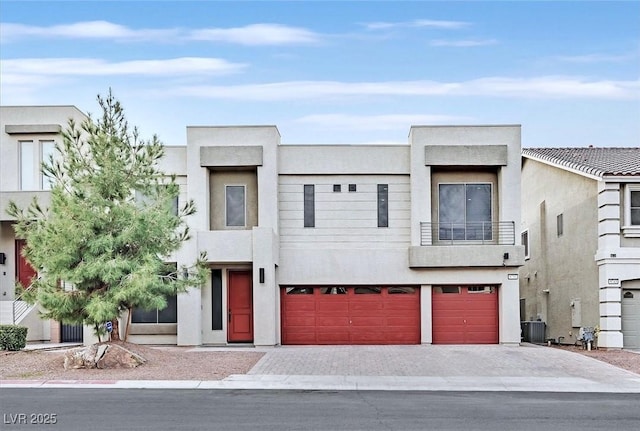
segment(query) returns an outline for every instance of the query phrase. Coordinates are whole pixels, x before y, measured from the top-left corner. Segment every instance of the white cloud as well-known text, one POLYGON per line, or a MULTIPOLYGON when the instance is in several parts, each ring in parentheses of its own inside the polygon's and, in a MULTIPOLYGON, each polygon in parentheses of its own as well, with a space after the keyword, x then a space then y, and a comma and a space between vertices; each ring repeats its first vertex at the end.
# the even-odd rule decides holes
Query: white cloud
POLYGON ((565 62, 576 63, 603 63, 622 62, 631 60, 639 56, 636 54, 623 54, 619 55, 599 54, 593 53, 595 54, 590 54, 571 56, 557 56, 553 58, 556 60, 565 62))
POLYGON ((141 60, 118 62, 110 62, 100 59, 60 58, 32 58, 0 60, 3 80, 14 75, 28 75, 43 76, 54 75, 75 76, 120 75, 170 76, 177 75, 226 74, 235 73, 247 66, 239 63, 230 63, 223 59, 194 57, 179 58, 159 60, 141 60))
POLYGON ((69 24, 49 26, 34 26, 12 23, 0 23, 0 37, 4 43, 25 38, 57 38, 80 39, 101 39, 124 40, 171 40, 180 34, 178 29, 140 29, 136 30, 117 24, 106 21, 88 21, 69 24))
POLYGON ((372 30, 385 30, 397 28, 426 28, 449 29, 457 29, 467 27, 471 23, 460 21, 437 20, 421 19, 417 20, 398 22, 372 22, 364 24, 365 28, 372 30))
POLYGON ((234 28, 207 28, 190 30, 177 28, 157 29, 134 29, 107 21, 88 21, 69 24, 49 26, 34 26, 15 23, 0 23, 0 40, 4 43, 9 43, 20 39, 31 38, 104 39, 119 41, 145 41, 170 42, 192 40, 220 42, 248 45, 276 45, 309 44, 318 42, 321 38, 318 34, 304 28, 273 24, 255 24, 234 28))
POLYGON ((374 115, 323 114, 317 114, 299 118, 295 121, 302 123, 318 125, 324 127, 330 127, 336 129, 367 130, 393 130, 399 127, 405 127, 409 124, 441 124, 464 123, 474 122, 473 118, 469 117, 442 115, 406 114, 374 115))
POLYGON ((566 77, 545 76, 541 77, 525 78, 490 77, 458 82, 413 81, 365 82, 355 83, 331 81, 294 81, 260 84, 217 86, 188 86, 167 88, 165 94, 176 96, 263 101, 292 100, 318 100, 323 98, 393 96, 472 96, 530 98, 587 98, 627 100, 640 98, 640 80, 631 81, 589 80, 579 77, 566 77))
POLYGON ((496 39, 486 39, 482 40, 476 39, 469 39, 465 40, 432 40, 430 43, 431 46, 435 46, 437 47, 441 46, 446 47, 476 47, 481 46, 494 45, 498 43, 496 39))
POLYGON ((303 28, 293 27, 276 24, 253 24, 242 27, 234 28, 216 28, 202 29, 191 31, 188 37, 193 40, 212 41, 217 41, 247 45, 274 45, 297 44, 309 44, 318 42, 320 38, 318 34, 303 28))

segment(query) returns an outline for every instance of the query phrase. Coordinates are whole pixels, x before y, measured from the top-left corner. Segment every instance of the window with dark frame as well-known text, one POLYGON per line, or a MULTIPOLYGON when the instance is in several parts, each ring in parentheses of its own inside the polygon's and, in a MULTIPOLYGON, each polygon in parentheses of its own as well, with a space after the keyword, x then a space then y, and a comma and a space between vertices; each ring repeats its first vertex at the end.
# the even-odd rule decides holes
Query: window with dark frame
MULTIPOLYGON (((164 309, 153 309, 147 310, 140 308, 133 308, 131 316, 131 323, 153 324, 172 323, 177 323, 177 296, 174 294, 166 297, 167 305, 164 309)), ((173 269, 169 269, 167 274, 171 271, 177 270, 174 264, 173 269)))
POLYGON ((524 247, 525 255, 525 259, 529 259, 529 234, 528 230, 526 230, 521 233, 521 243, 524 247))
POLYGON ((315 227, 315 185, 304 185, 304 227, 315 227))
POLYGON ((492 183, 439 183, 438 188, 438 225, 439 231, 438 236, 439 240, 491 240, 493 236, 492 215, 492 183))
POLYGON ((640 225, 640 190, 632 190, 629 192, 630 202, 630 223, 632 226, 636 226, 640 225))
POLYGON ((378 227, 388 227, 388 184, 378 184, 377 189, 377 201, 378 223, 378 227))
POLYGON ((213 269, 212 272, 212 330, 223 330, 223 297, 222 292, 223 288, 222 281, 222 269, 213 269))
POLYGON ((557 236, 560 237, 563 235, 563 214, 559 214, 557 217, 557 236))

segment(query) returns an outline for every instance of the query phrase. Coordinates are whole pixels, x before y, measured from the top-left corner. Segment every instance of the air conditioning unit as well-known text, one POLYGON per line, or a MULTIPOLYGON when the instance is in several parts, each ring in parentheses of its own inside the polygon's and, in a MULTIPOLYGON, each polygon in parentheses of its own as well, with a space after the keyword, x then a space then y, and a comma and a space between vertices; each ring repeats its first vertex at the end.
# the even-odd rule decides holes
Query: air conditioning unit
POLYGON ((545 342, 545 338, 546 326, 545 322, 539 321, 523 321, 521 324, 522 341, 526 342, 544 344, 545 342))

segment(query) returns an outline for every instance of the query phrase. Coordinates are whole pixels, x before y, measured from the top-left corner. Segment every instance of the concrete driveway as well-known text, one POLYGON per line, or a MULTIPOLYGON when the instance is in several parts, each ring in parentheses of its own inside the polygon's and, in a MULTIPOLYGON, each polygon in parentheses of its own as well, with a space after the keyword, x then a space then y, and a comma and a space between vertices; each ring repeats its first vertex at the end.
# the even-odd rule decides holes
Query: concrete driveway
POLYGON ((272 384, 274 388, 360 389, 473 390, 523 390, 573 392, 631 392, 640 393, 640 376, 586 356, 563 350, 542 346, 524 344, 520 346, 484 345, 463 346, 459 345, 375 346, 285 346, 265 349, 266 354, 246 376, 233 376, 228 380, 248 383, 272 384))

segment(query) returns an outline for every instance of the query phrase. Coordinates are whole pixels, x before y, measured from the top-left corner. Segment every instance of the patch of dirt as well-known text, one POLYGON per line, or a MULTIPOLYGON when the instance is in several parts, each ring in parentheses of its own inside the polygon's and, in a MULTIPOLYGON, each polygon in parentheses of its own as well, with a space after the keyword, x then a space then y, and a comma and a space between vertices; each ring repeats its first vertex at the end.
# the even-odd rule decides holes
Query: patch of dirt
POLYGON ((634 352, 626 350, 616 349, 593 349, 590 351, 584 349, 580 346, 570 345, 557 345, 553 347, 581 354, 596 359, 637 374, 640 374, 640 352, 634 352))
POLYGON ((264 354, 260 352, 236 351, 194 351, 189 347, 161 346, 150 346, 127 343, 118 343, 127 349, 145 358, 147 362, 135 368, 91 369, 64 369, 64 356, 67 350, 45 350, 31 351, 25 350, 16 352, 0 351, 0 380, 221 380, 232 374, 246 374, 264 354))

